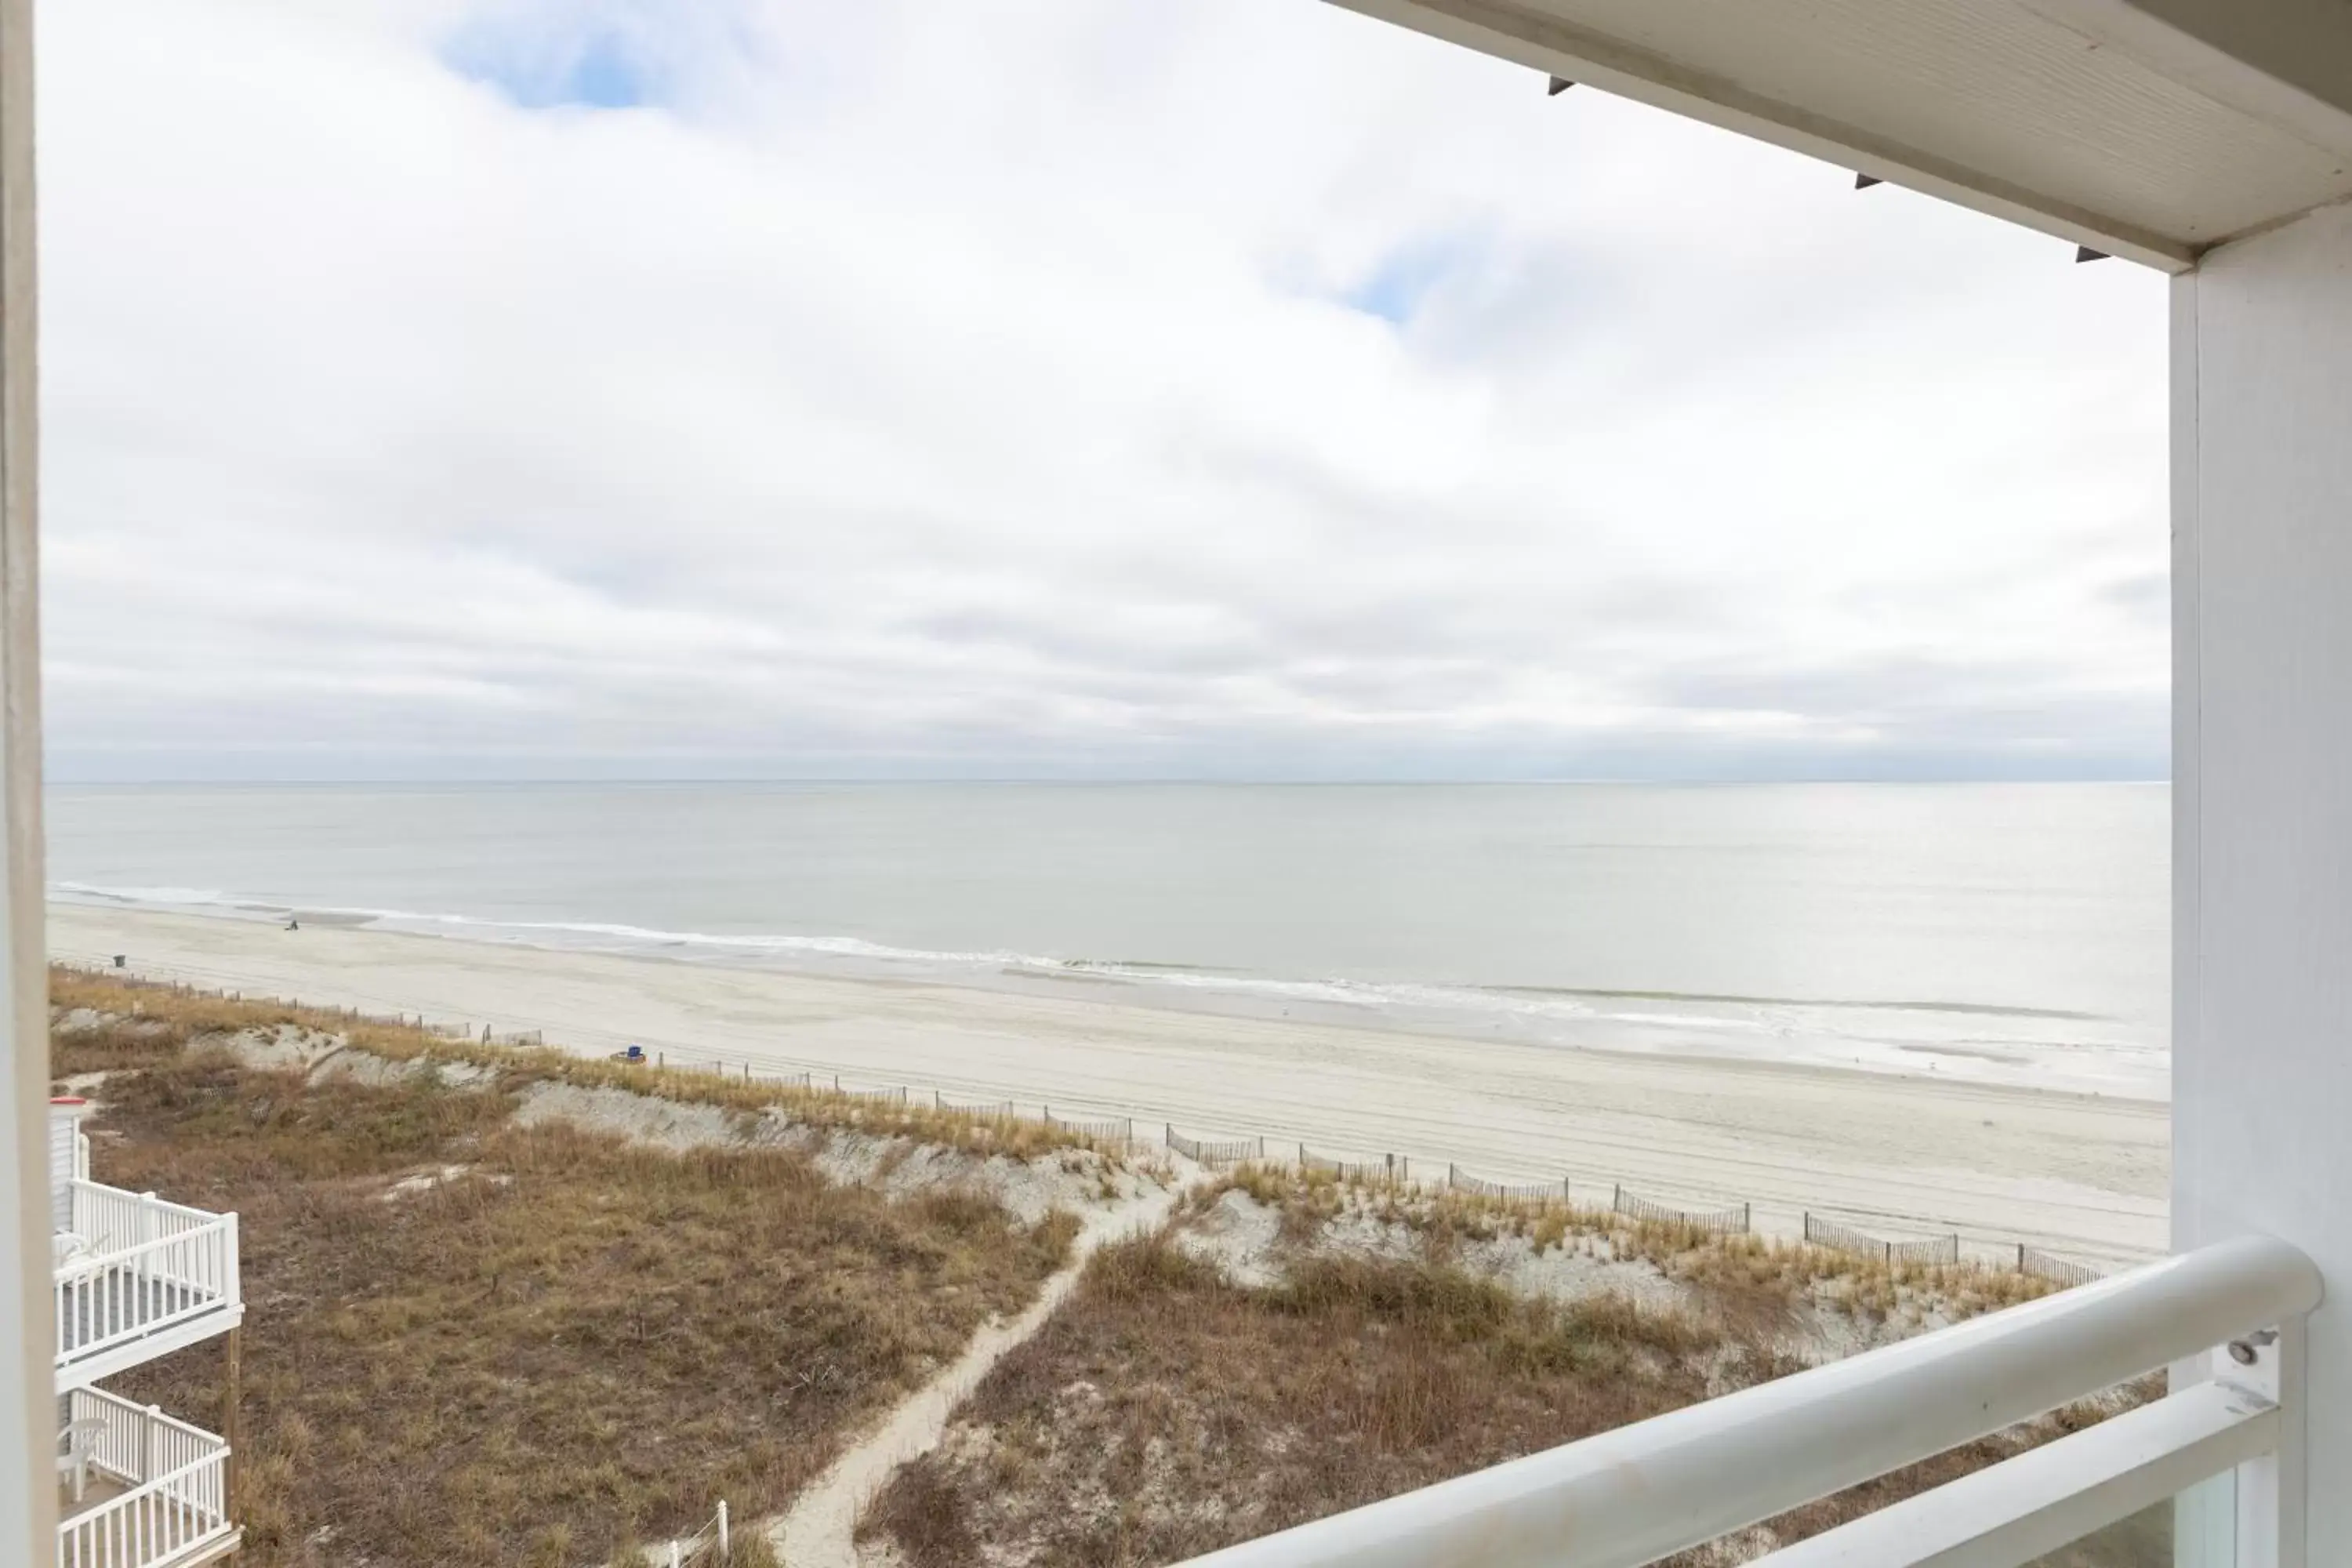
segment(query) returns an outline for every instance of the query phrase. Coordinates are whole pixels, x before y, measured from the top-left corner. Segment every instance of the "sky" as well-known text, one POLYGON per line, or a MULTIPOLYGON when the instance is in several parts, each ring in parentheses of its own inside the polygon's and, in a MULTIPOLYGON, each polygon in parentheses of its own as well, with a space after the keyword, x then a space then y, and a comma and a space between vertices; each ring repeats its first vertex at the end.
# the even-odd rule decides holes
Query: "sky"
POLYGON ((1543 77, 1308 0, 44 0, 39 11, 46 725, 56 779, 759 778, 2162 778, 2168 765, 2164 279, 2118 259, 2078 267, 2062 242, 1590 89, 1547 97, 1543 77))

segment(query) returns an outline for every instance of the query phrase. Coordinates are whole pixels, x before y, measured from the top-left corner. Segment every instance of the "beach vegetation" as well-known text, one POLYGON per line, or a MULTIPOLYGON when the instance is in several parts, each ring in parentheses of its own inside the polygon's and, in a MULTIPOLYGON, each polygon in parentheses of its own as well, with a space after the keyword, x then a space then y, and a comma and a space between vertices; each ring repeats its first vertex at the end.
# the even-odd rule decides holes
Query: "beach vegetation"
POLYGON ((741 1064, 628 1062, 540 1045, 511 1045, 449 1036, 341 1010, 263 998, 248 998, 60 965, 50 969, 52 1007, 111 1019, 120 1014, 122 1026, 70 1032, 53 1045, 53 1071, 60 1077, 98 1071, 183 1050, 192 1040, 290 1029, 343 1041, 349 1047, 393 1061, 421 1062, 498 1074, 510 1089, 541 1081, 636 1093, 683 1103, 717 1106, 751 1118, 776 1111, 805 1126, 1023 1161, 1058 1152, 1084 1151, 1114 1166, 1126 1159, 1128 1144, 1077 1127, 1013 1114, 1008 1106, 961 1107, 931 1098, 866 1093, 825 1083, 746 1074, 741 1064))
MULTIPOLYGON (((808 1153, 781 1145, 656 1150, 569 1121, 511 1119, 539 1060, 375 1023, 349 1031, 375 1058, 483 1064, 478 1074, 332 1072, 259 1062, 223 1044, 244 1030, 321 1026, 321 1013, 58 976, 54 1068, 99 1101, 88 1126, 100 1180, 239 1216, 244 1290, 242 1433, 234 1506, 255 1568, 322 1563, 583 1564, 612 1562, 624 1545, 690 1533, 723 1497, 744 1527, 785 1505, 855 1435, 959 1353, 982 1323, 1019 1311, 1067 1256, 1077 1223, 1065 1212, 1024 1225, 989 1196, 944 1187, 892 1200, 874 1186, 830 1183, 808 1153)), ((131 1370, 110 1386, 215 1428, 225 1421, 223 1351, 216 1342, 131 1370)))
MULTIPOLYGON (((1072 1296, 1040 1334, 1003 1360, 959 1410, 940 1447, 898 1470, 861 1519, 860 1540, 895 1549, 909 1568, 956 1568, 983 1561, 1044 1568, 1137 1568, 1174 1562, 1784 1375, 1803 1364, 1750 1326, 1703 1308, 1654 1305, 1609 1292, 1569 1301, 1517 1295, 1493 1280, 1429 1258, 1302 1257, 1269 1285, 1237 1285, 1213 1261, 1189 1254, 1172 1230, 1109 1246, 1093 1257, 1072 1296)), ((1733 1562, 1822 1530, 2092 1423, 2147 1395, 2142 1388, 2081 1404, 1767 1522, 1742 1546, 1675 1559, 1684 1568, 1733 1562)))

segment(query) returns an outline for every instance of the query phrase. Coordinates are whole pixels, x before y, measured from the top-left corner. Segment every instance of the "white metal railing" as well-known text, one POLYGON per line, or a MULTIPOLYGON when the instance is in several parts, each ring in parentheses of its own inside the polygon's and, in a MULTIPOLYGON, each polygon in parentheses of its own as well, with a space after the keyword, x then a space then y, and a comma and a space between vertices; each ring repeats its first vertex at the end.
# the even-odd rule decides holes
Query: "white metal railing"
POLYGON ((228 1516, 228 1444, 217 1436, 101 1390, 80 1387, 63 1401, 68 1421, 102 1421, 89 1457, 90 1476, 121 1484, 129 1489, 89 1507, 65 1502, 66 1518, 58 1526, 57 1568, 150 1568, 185 1558, 236 1533, 228 1516))
POLYGON ((136 1194, 81 1178, 71 1182, 72 1248, 58 1253, 54 1279, 58 1367, 63 1371, 190 1320, 236 1307, 241 1301, 236 1218, 167 1202, 151 1194, 136 1194))
POLYGON ((2300 1427, 2293 1349, 2323 1293, 2317 1268, 2287 1243, 2256 1237, 2234 1240, 1196 1559, 1198 1568, 1638 1568, 2160 1368, 2197 1366, 2168 1396, 1761 1559, 1775 1568, 1917 1568, 1926 1564, 2013 1568, 2229 1469, 2239 1474, 2236 1566, 2279 1568, 2280 1448, 2300 1427))

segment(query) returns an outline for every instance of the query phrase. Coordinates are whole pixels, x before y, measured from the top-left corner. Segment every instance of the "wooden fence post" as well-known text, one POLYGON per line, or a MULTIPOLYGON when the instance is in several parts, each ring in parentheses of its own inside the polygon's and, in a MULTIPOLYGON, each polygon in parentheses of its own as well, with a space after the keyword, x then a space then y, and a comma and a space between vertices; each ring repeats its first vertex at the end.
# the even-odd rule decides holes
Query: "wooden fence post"
POLYGON ((241 1400, 241 1326, 229 1329, 226 1340, 226 1359, 223 1422, 223 1437, 227 1447, 224 1500, 233 1510, 236 1506, 242 1465, 241 1400))

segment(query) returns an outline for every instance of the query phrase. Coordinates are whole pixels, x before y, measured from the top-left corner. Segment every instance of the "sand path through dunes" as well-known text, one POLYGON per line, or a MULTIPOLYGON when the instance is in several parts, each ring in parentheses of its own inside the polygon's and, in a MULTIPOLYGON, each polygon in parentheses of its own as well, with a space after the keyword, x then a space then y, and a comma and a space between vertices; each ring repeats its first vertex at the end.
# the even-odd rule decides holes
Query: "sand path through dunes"
POLYGON ((1759 1230, 1793 1235, 1808 1208, 1894 1237, 1957 1229, 1975 1251, 2022 1243, 2103 1263, 2155 1256, 2167 1246, 2170 1115, 2161 1103, 1851 1071, 1422 1035, 1324 1020, 1216 1016, 1149 1005, 1138 987, 1078 982, 1047 994, 796 973, 307 925, 297 932, 252 922, 59 905, 50 908, 52 950, 72 959, 126 953, 131 971, 265 994, 509 1029, 544 1028, 549 1043, 592 1053, 635 1043, 679 1058, 720 1056, 781 1072, 808 1068, 860 1086, 909 1085, 965 1099, 1050 1102, 1058 1114, 1129 1116, 1205 1137, 1255 1135, 1352 1159, 1395 1152, 1440 1174, 1448 1160, 1493 1181, 1574 1181, 1580 1199, 1606 1203, 1612 1184, 1695 1206, 1751 1201, 1759 1230))
POLYGON ((858 1568, 854 1532, 860 1511, 899 1467, 936 1447, 955 1407, 1003 1357, 1037 1333, 1076 1284, 1089 1257, 1107 1242, 1159 1226, 1185 1191, 1206 1177, 1197 1167, 1179 1159, 1180 1174, 1174 1184, 1087 1215, 1066 1265, 1045 1281, 1035 1300, 1015 1319, 982 1328, 957 1361, 898 1406, 880 1426, 835 1461, 768 1531, 782 1561, 794 1568, 858 1568))

